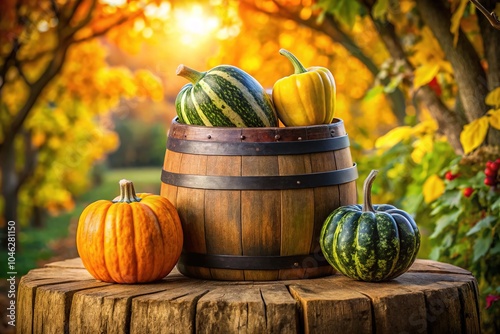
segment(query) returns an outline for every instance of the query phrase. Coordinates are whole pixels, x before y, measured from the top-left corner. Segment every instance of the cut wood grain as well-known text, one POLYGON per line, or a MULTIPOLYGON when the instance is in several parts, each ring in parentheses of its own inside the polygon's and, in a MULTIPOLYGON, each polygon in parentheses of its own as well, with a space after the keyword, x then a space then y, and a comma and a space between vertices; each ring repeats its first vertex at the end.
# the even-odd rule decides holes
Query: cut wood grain
POLYGON ((49 264, 45 267, 31 271, 19 282, 17 333, 132 333, 136 334, 181 333, 330 333, 340 329, 343 334, 375 333, 480 333, 477 282, 470 272, 448 264, 427 260, 417 260, 407 273, 389 282, 371 283, 355 281, 339 274, 313 279, 265 281, 221 281, 193 279, 182 275, 175 269, 161 281, 148 284, 124 285, 99 282, 92 278, 78 258, 49 264))

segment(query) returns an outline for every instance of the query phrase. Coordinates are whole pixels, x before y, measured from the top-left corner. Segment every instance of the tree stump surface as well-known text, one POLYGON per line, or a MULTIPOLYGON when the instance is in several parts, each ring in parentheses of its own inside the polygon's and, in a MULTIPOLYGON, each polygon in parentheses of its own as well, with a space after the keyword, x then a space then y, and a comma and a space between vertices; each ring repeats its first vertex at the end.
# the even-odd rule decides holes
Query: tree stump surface
POLYGON ((20 280, 18 292, 17 333, 141 333, 321 333, 422 333, 480 333, 477 282, 470 272, 451 265, 435 261, 418 259, 407 273, 389 282, 369 283, 352 280, 340 274, 320 278, 282 281, 215 281, 194 279, 183 276, 175 269, 161 281, 147 284, 126 285, 105 283, 95 280, 83 266, 79 258, 49 264, 42 268, 32 270, 20 280))

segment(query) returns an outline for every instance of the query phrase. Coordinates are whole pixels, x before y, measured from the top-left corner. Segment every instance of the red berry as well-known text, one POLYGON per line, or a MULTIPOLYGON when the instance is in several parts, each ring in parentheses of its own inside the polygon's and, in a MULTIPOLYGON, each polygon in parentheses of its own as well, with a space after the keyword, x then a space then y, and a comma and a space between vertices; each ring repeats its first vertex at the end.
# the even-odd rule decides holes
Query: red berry
POLYGON ((429 87, 434 90, 434 91, 439 98, 442 94, 442 90, 440 85, 437 79, 437 77, 434 77, 429 83, 429 87))
POLYGON ((449 180, 450 181, 454 179, 455 177, 455 176, 451 171, 447 171, 445 175, 446 180, 449 180))
POLYGON ((468 198, 469 197, 473 194, 474 190, 472 187, 468 187, 463 190, 463 195, 468 198))
POLYGON ((500 158, 497 158, 495 161, 496 163, 500 165, 500 158))
POLYGON ((493 177, 496 176, 497 172, 490 168, 486 168, 484 171, 485 175, 489 177, 493 177))
POLYGON ((496 162, 492 162, 490 166, 491 169, 496 172, 499 170, 500 166, 500 164, 496 162))
POLYGON ((496 179, 492 177, 489 176, 484 179, 484 184, 490 186, 494 186, 496 183, 496 179))

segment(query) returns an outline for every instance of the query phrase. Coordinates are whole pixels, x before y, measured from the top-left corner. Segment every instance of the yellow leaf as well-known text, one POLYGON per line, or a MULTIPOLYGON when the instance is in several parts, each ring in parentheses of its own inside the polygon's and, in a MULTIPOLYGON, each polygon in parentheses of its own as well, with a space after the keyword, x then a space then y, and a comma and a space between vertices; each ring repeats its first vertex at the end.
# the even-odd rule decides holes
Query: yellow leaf
POLYGON ((434 144, 433 135, 426 135, 419 139, 413 144, 414 149, 411 154, 411 157, 414 162, 418 164, 422 162, 422 160, 426 153, 430 152, 434 149, 434 144))
POLYGON ((438 126, 436 121, 433 119, 428 120, 422 121, 418 123, 413 127, 413 131, 415 135, 433 134, 438 130, 438 126))
POLYGON ((423 186, 423 192, 424 200, 426 203, 430 203, 437 199, 438 198, 444 193, 445 187, 444 181, 440 178, 439 177, 439 176, 435 174, 428 177, 423 186))
POLYGON ((451 24, 450 31, 454 36, 454 44, 455 46, 458 40, 458 34, 461 20, 463 16, 466 6, 467 5, 469 1, 467 0, 460 0, 460 4, 456 10, 453 14, 451 20, 451 24))
POLYGON ((453 67, 452 67, 450 62, 448 61, 443 60, 439 62, 440 70, 450 74, 454 73, 453 71, 453 67))
POLYGON ((438 63, 428 63, 430 64, 425 64, 420 66, 415 70, 414 77, 414 88, 416 89, 424 85, 429 83, 437 74, 440 68, 440 67, 438 63))
POLYGON ((388 132, 384 135, 378 138, 375 143, 375 147, 378 148, 392 147, 401 141, 411 136, 414 130, 409 126, 402 126, 393 129, 388 132))
POLYGON ((489 125, 488 116, 484 116, 479 118, 464 126, 463 130, 460 135, 460 141, 463 147, 465 154, 468 154, 481 145, 485 138, 488 130, 489 125))
POLYGON ((485 103, 488 105, 490 105, 496 108, 500 108, 500 87, 498 87, 496 88, 487 94, 489 95, 486 96, 485 103))
POLYGON ((488 112, 488 116, 489 124, 493 127, 499 130, 500 130, 500 109, 494 110, 493 109, 488 112))

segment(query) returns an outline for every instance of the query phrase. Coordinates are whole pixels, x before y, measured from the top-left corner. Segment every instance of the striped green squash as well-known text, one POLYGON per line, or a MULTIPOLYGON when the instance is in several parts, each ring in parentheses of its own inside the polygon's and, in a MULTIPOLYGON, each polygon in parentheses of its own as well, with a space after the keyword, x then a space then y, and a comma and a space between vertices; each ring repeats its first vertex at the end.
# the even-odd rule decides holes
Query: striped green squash
POLYGON ((199 72, 181 64, 177 70, 177 74, 186 78, 192 82, 185 85, 178 94, 175 103, 179 123, 198 125, 225 127, 254 127, 279 126, 276 112, 270 98, 258 81, 242 70, 236 67, 228 65, 217 66, 206 72, 199 72))
POLYGON ((365 181, 363 192, 364 196, 364 204, 344 206, 337 208, 326 218, 320 234, 320 245, 323 253, 328 262, 338 271, 347 276, 354 279, 373 282, 389 280, 397 277, 406 272, 415 260, 420 246, 420 234, 416 223, 409 214, 390 205, 372 205, 371 198, 371 187, 377 171, 373 170, 365 181))

